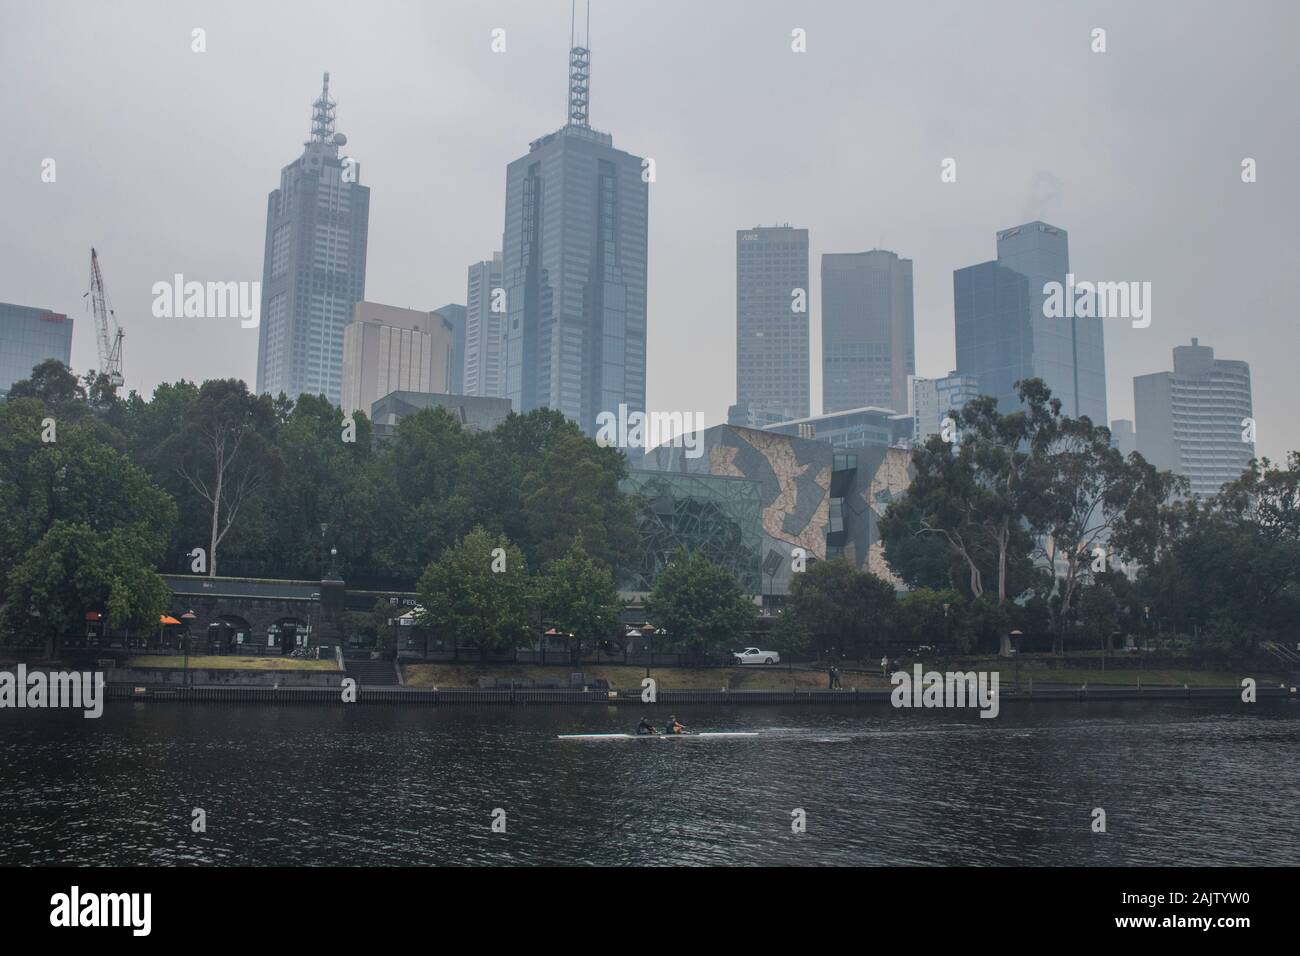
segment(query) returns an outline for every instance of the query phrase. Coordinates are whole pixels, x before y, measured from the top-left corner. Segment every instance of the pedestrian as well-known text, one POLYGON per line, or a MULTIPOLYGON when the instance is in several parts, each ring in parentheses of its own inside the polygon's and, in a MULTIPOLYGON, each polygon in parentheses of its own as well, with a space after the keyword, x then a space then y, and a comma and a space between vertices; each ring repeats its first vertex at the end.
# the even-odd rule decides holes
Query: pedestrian
POLYGON ((834 689, 835 685, 835 667, 833 663, 829 665, 828 674, 828 689, 834 689))
POLYGON ((888 678, 889 674, 889 660, 887 655, 883 655, 881 661, 882 677, 888 678))

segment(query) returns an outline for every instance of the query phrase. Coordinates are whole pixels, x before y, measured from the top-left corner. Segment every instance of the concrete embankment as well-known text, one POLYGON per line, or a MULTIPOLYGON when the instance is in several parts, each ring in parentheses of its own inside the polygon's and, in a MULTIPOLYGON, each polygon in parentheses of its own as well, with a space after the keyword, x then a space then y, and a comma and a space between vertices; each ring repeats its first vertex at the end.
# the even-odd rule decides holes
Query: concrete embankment
MULTIPOLYGON (((639 691, 445 688, 437 689, 359 686, 355 692, 355 703, 394 706, 469 705, 643 705, 639 691)), ((199 685, 188 687, 155 683, 110 683, 109 700, 247 704, 347 704, 341 682, 345 674, 312 675, 331 678, 332 686, 199 685)), ((1240 687, 1076 687, 1058 686, 1000 690, 1001 703, 1024 703, 1058 701, 1188 700, 1241 700, 1240 687)), ((830 705, 889 704, 891 690, 751 690, 747 691, 659 690, 655 703, 662 705, 693 704, 825 704, 830 705)), ((1259 687, 1257 699, 1284 700, 1297 698, 1294 687, 1259 687)))

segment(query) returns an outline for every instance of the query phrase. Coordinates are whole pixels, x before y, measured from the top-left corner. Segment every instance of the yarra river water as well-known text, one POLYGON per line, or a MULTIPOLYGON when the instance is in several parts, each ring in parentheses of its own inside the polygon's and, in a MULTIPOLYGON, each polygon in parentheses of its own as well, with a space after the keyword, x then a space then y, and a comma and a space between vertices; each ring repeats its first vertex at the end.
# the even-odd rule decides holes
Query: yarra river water
POLYGON ((0 711, 0 864, 929 864, 1210 864, 1295 864, 1300 858, 1300 706, 1284 701, 1007 704, 991 721, 972 712, 895 710, 887 706, 680 708, 677 716, 694 730, 764 730, 761 738, 659 741, 559 741, 558 733, 630 731, 644 711, 661 723, 663 708, 405 708, 145 704, 114 701, 98 721, 64 711, 0 711), (1091 833, 1093 808, 1105 809, 1107 833, 1091 833), (206 833, 191 832, 193 809, 206 811, 206 833), (806 833, 791 833, 792 811, 806 812, 806 833), (504 810, 505 833, 491 829, 496 808, 504 810))

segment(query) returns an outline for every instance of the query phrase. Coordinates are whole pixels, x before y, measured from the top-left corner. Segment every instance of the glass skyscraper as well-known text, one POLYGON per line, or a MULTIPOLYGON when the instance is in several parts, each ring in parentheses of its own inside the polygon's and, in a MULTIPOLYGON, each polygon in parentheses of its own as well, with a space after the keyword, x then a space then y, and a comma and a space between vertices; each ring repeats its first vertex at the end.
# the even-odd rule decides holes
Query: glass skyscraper
POLYGON ((493 311, 494 290, 502 288, 502 255, 498 251, 491 259, 472 264, 468 269, 464 371, 464 392, 468 395, 484 397, 504 397, 505 310, 493 311))
POLYGON ((335 103, 330 99, 326 72, 321 96, 313 105, 312 131, 302 156, 282 170, 280 186, 268 198, 258 355, 257 392, 298 398, 302 394, 324 394, 337 405, 341 400, 344 331, 351 321, 354 305, 364 299, 368 225, 369 189, 359 184, 359 164, 338 154, 347 138, 334 132, 335 103))
POLYGON ((809 230, 786 225, 738 230, 736 237, 737 326, 737 400, 729 420, 739 423, 770 409, 781 419, 804 418, 810 411, 809 314, 811 303, 809 280, 809 230))
POLYGON ((867 406, 893 409, 900 413, 908 411, 908 376, 915 374, 915 344, 913 302, 912 262, 884 249, 859 253, 832 253, 821 256, 821 289, 824 413, 867 406))
POLYGON ((1036 221, 997 233, 997 260, 954 271, 954 295, 957 373, 976 377, 982 394, 993 395, 1004 413, 1020 407, 1014 383, 1027 378, 1040 377, 1062 403, 1062 414, 1071 417, 1087 416, 1097 425, 1107 424, 1102 318, 1056 318, 1043 315, 1044 287, 1049 282, 1065 283, 1069 268, 1067 231, 1036 221))
POLYGON ((649 185, 643 178, 643 158, 613 148, 612 135, 591 129, 588 120, 588 84, 590 51, 577 45, 570 52, 570 112, 566 126, 531 143, 527 154, 508 164, 502 278, 506 299, 506 360, 504 393, 518 413, 545 406, 559 410, 594 437, 599 413, 645 411, 648 212, 649 185))
POLYGON ((0 302, 0 396, 6 395, 15 382, 30 378, 33 368, 49 358, 57 359, 67 366, 71 367, 71 345, 73 320, 67 316, 42 308, 22 306, 0 302))

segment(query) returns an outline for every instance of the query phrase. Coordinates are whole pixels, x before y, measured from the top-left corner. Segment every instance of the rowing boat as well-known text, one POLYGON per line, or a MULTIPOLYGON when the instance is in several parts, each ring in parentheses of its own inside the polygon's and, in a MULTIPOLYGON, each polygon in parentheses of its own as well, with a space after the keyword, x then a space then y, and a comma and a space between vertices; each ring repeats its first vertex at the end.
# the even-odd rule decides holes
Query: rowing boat
POLYGON ((559 739, 567 739, 571 740, 580 739, 594 740, 605 739, 613 740, 630 739, 679 739, 688 737, 705 738, 738 738, 759 736, 759 732, 705 732, 703 733, 664 734, 637 734, 615 733, 577 734, 565 734, 557 735, 559 739))

